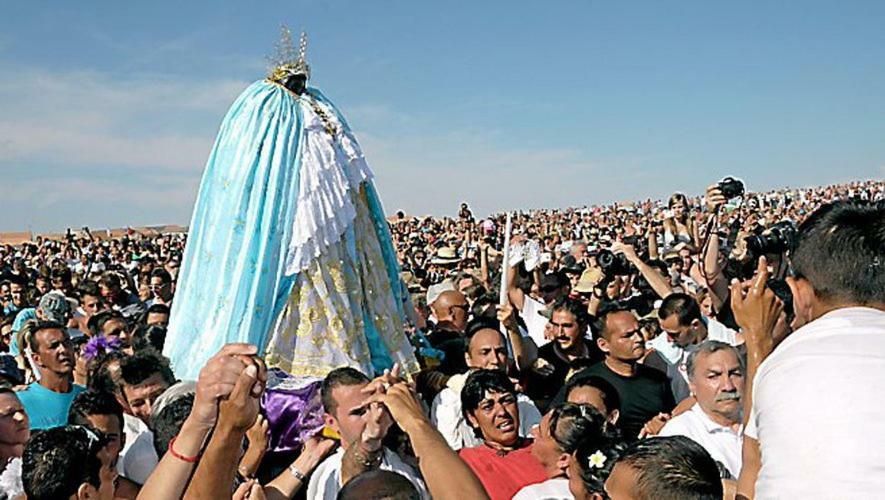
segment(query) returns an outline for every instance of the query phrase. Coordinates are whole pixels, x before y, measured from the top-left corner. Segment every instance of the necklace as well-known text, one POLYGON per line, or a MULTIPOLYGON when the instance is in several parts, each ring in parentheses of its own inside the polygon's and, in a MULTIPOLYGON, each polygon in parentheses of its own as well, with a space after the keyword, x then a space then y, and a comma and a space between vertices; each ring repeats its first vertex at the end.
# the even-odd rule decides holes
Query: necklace
POLYGON ((330 116, 319 104, 316 100, 309 96, 305 95, 304 99, 306 100, 308 104, 317 115, 323 123, 325 131, 335 139, 337 136, 337 128, 332 121, 330 116))
POLYGON ((501 447, 491 444, 487 440, 482 443, 487 447, 495 451, 496 455, 500 457, 503 457, 510 453, 510 452, 518 450, 521 446, 524 440, 521 436, 514 444, 512 447, 501 447))

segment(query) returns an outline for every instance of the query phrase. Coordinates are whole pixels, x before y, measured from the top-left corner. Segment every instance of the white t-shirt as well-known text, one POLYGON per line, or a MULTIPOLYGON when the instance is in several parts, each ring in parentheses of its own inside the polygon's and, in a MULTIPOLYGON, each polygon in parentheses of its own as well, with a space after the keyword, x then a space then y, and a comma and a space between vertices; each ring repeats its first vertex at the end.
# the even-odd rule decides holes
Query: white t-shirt
POLYGON ((120 475, 137 483, 143 485, 156 467, 159 461, 153 442, 153 434, 141 420, 129 414, 124 414, 124 433, 126 437, 126 443, 120 454, 117 464, 117 469, 120 475))
MULTIPOLYGON (((460 394, 461 389, 466 378, 466 374, 453 376, 448 383, 448 387, 444 388, 434 399, 430 414, 431 422, 440 432, 453 450, 478 446, 484 443, 482 439, 476 437, 473 430, 463 416, 460 394)), ((532 400, 523 394, 517 394, 517 402, 519 413, 519 431, 521 437, 529 437, 531 429, 539 424, 542 416, 532 400)))
POLYGON ((539 348, 549 342, 545 337, 545 330, 549 319, 539 314, 548 308, 545 304, 533 298, 526 294, 524 297, 524 304, 520 314, 527 326, 528 334, 539 348))
POLYGON ((700 445, 717 461, 722 463, 736 480, 740 474, 742 459, 742 434, 731 427, 723 426, 713 421, 702 409, 697 402, 691 409, 675 417, 667 422, 658 436, 686 436, 700 445))
MULTIPOLYGON (((336 452, 325 459, 317 468, 312 475, 308 485, 307 498, 311 500, 335 500, 341 487, 341 462, 345 451, 340 447, 336 452)), ((405 464, 399 456, 386 448, 384 448, 380 469, 395 472, 406 477, 416 488, 422 500, 429 500, 430 496, 423 481, 409 465, 405 464)))
POLYGON ((568 478, 553 478, 543 482, 529 485, 521 489, 517 494, 513 496, 513 500, 573 500, 574 496, 570 492, 568 478))
POLYGON ((881 498, 885 489, 885 452, 881 449, 885 439, 885 405, 881 398, 885 391, 885 312, 870 308, 852 307, 832 311, 794 332, 760 365, 753 385, 753 406, 745 434, 759 440, 762 462, 755 490, 757 498, 850 498, 854 499, 881 498))

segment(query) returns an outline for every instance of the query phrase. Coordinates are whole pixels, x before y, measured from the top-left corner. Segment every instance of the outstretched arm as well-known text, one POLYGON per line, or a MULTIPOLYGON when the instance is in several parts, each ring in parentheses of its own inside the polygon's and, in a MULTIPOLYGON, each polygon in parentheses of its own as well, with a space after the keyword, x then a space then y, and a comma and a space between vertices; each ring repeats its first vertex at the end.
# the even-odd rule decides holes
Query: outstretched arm
POLYGON ((443 437, 433 426, 425 415, 414 391, 408 384, 400 382, 392 386, 384 393, 376 393, 370 401, 383 403, 400 427, 408 435, 431 496, 436 499, 452 500, 471 499, 484 499, 489 498, 481 483, 473 472, 448 445, 443 437))

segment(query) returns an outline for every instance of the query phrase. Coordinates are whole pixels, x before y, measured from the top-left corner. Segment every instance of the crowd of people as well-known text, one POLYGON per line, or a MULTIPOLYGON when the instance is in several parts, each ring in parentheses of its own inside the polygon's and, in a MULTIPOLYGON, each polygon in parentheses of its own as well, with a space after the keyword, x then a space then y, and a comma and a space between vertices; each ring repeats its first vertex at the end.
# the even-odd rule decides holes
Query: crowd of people
POLYGON ((885 440, 879 421, 885 411, 874 395, 885 389, 885 198, 885 182, 873 181, 752 193, 729 177, 694 198, 677 192, 668 199, 476 217, 465 202, 455 218, 412 217, 400 212, 388 220, 400 263, 408 333, 422 369, 368 373, 343 365, 316 382, 265 369, 259 346, 229 343, 207 362, 196 381, 179 380, 162 354, 186 235, 102 239, 86 231, 0 249, 0 498, 56 499, 65 498, 292 498, 695 499, 803 497, 808 498, 871 498, 885 487, 885 461, 874 444, 885 440))

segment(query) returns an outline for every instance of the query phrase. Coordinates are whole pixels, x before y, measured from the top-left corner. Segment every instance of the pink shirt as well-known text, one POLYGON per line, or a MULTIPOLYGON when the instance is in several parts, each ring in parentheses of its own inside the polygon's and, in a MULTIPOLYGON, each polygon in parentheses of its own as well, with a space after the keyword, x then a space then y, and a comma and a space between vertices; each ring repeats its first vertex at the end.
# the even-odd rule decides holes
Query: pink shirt
POLYGON ((507 453, 499 452, 485 445, 460 450, 459 455, 468 465, 478 477, 492 500, 500 499, 509 500, 521 489, 525 486, 547 480, 548 476, 542 465, 531 453, 532 441, 527 439, 522 448, 507 453))

